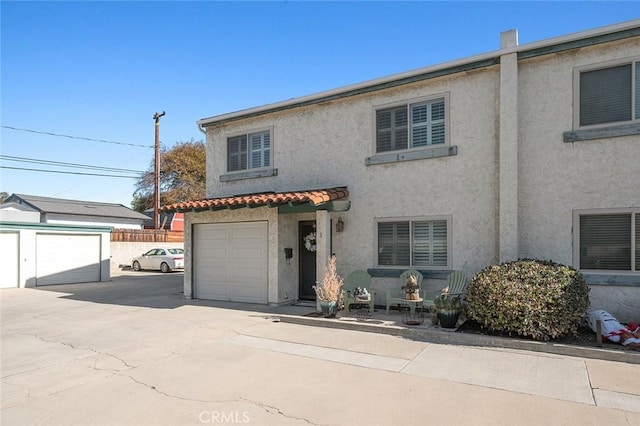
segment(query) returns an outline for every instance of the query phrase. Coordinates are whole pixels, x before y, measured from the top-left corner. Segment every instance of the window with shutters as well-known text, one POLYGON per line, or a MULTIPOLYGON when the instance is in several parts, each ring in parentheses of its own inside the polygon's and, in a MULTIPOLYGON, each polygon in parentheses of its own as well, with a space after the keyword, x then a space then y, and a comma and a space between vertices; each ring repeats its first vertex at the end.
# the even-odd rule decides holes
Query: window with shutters
POLYGON ((395 266, 429 268, 449 268, 450 258, 449 218, 438 218, 429 220, 418 219, 412 220, 380 220, 377 224, 377 247, 378 257, 377 262, 379 266, 395 266))
POLYGON ((637 58, 626 62, 610 64, 606 67, 600 66, 596 68, 590 67, 576 70, 577 75, 576 100, 576 122, 580 128, 595 126, 608 126, 622 124, 640 123, 640 63, 637 58))
POLYGON ((271 135, 270 131, 258 132, 234 136, 227 139, 227 170, 230 172, 251 169, 256 169, 270 167, 271 163, 271 135))
POLYGON ((445 145, 447 141, 446 134, 446 115, 447 105, 445 96, 438 98, 376 110, 376 153, 445 145))
POLYGON ((577 242, 578 266, 580 270, 611 271, 627 271, 640 272, 640 209, 631 209, 630 211, 614 210, 587 212, 577 212, 577 242))

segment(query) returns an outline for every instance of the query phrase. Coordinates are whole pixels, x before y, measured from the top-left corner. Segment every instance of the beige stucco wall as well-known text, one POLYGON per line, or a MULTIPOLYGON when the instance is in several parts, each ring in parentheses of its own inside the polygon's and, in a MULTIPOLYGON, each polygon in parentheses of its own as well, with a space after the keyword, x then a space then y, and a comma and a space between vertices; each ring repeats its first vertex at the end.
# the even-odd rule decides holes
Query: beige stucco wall
MULTIPOLYGON (((640 146, 637 135, 567 143, 563 142, 563 132, 573 130, 573 82, 574 68, 637 56, 639 52, 637 40, 630 40, 573 51, 520 62, 519 107, 520 111, 519 126, 519 192, 520 256, 549 259, 578 268, 577 259, 574 259, 573 236, 574 230, 573 215, 574 210, 640 207, 640 146)), ((640 287, 603 286, 592 285, 590 298, 592 309, 605 309, 618 318, 629 320, 636 318, 640 309, 640 287)))
MULTIPOLYGON (((329 103, 237 122, 207 131, 207 196, 214 197, 241 193, 329 187, 347 185, 352 208, 348 212, 331 214, 334 221, 341 216, 345 224, 345 232, 334 235, 333 251, 337 254, 339 271, 346 275, 353 270, 376 267, 375 245, 376 231, 376 218, 404 218, 446 216, 451 218, 451 269, 465 269, 469 275, 496 260, 495 235, 496 112, 498 71, 496 67, 486 70, 460 74, 329 103), (365 165, 365 158, 374 154, 375 109, 383 105, 404 102, 437 95, 449 96, 449 143, 458 147, 458 154, 454 156, 369 166, 365 165), (219 177, 226 168, 226 140, 228 136, 268 128, 272 130, 273 165, 278 171, 277 176, 220 183, 219 177)), ((375 279, 375 285, 381 289, 397 285, 397 279, 375 279)), ((281 222, 281 232, 288 233, 285 227, 291 227, 294 234, 298 229, 291 220, 281 222)), ((271 244, 278 244, 278 254, 285 247, 274 240, 271 244)))
POLYGON ((640 146, 637 136, 628 136, 570 143, 563 142, 563 132, 573 130, 573 71, 575 67, 595 64, 638 55, 638 45, 636 40, 610 44, 605 48, 598 46, 521 62, 520 67, 520 117, 519 122, 520 156, 519 180, 520 204, 519 208, 521 251, 522 256, 552 259, 558 262, 572 265, 572 212, 576 209, 586 209, 632 207, 640 207, 640 146))

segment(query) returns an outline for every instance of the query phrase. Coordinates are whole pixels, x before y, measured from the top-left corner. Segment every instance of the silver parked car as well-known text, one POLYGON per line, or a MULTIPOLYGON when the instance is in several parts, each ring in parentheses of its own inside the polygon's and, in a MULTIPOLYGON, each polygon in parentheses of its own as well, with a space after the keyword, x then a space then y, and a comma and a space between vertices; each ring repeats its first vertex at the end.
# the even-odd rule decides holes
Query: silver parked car
POLYGON ((132 270, 139 271, 143 269, 159 270, 165 273, 169 272, 175 269, 184 269, 184 250, 181 248, 154 248, 132 260, 132 270))

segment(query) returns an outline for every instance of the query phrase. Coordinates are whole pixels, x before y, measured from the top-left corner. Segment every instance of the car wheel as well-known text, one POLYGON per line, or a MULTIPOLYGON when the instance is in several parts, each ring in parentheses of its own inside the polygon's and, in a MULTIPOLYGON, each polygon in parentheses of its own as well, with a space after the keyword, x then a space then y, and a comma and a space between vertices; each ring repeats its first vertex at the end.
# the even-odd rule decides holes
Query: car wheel
POLYGON ((140 265, 138 261, 134 261, 132 267, 134 271, 140 271, 141 269, 140 265))
POLYGON ((164 262, 161 265, 161 270, 163 273, 167 273, 171 271, 171 270, 168 264, 164 262))

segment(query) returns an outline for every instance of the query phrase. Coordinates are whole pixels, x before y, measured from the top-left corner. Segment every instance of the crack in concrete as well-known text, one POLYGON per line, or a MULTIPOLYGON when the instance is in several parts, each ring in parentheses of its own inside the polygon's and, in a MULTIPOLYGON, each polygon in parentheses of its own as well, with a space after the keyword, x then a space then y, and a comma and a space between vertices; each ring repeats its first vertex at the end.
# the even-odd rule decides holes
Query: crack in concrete
MULTIPOLYGON (((84 350, 82 349, 76 348, 73 344, 57 340, 48 340, 35 334, 29 334, 23 333, 19 335, 25 336, 32 337, 43 342, 50 343, 54 343, 59 344, 70 347, 70 348, 80 350, 84 350)), ((97 352, 90 349, 85 349, 90 351, 97 352)))
POLYGON ((324 426, 321 424, 315 423, 305 418, 289 415, 285 413, 276 407, 241 397, 239 399, 227 400, 206 400, 194 398, 189 398, 171 394, 161 390, 154 386, 137 379, 130 375, 126 375, 134 382, 147 388, 162 396, 169 398, 190 402, 207 403, 233 403, 244 402, 256 406, 270 414, 276 414, 289 419, 298 420, 314 426, 324 426))
POLYGON ((235 400, 202 400, 194 398, 188 398, 170 394, 166 392, 160 390, 155 386, 146 383, 137 379, 130 375, 125 376, 129 378, 134 382, 143 386, 165 397, 191 402, 210 403, 217 403, 234 402, 238 402, 235 400))
POLYGON ((312 422, 308 419, 300 417, 289 415, 285 413, 278 408, 273 406, 256 401, 251 400, 241 397, 240 400, 247 402, 260 408, 266 412, 270 414, 276 414, 289 419, 297 420, 302 421, 310 425, 318 426, 322 426, 324 425, 312 422))
MULTIPOLYGON (((125 366, 129 369, 137 368, 138 366, 128 364, 125 360, 109 352, 103 352, 90 348, 79 348, 72 344, 61 340, 48 340, 35 334, 24 334, 24 333, 20 335, 26 336, 33 337, 43 342, 49 343, 60 344, 71 348, 77 350, 83 350, 91 352, 95 354, 109 356, 121 362, 125 366)), ((98 368, 96 364, 97 364, 98 360, 96 359, 93 364, 93 369, 100 371, 121 371, 116 369, 108 369, 98 368)))
MULTIPOLYGON (((106 355, 112 357, 117 360, 121 362, 123 364, 128 368, 131 369, 139 367, 136 365, 132 365, 128 364, 125 360, 109 352, 104 352, 101 354, 106 355)), ((101 353, 99 352, 95 351, 98 353, 101 353)))

